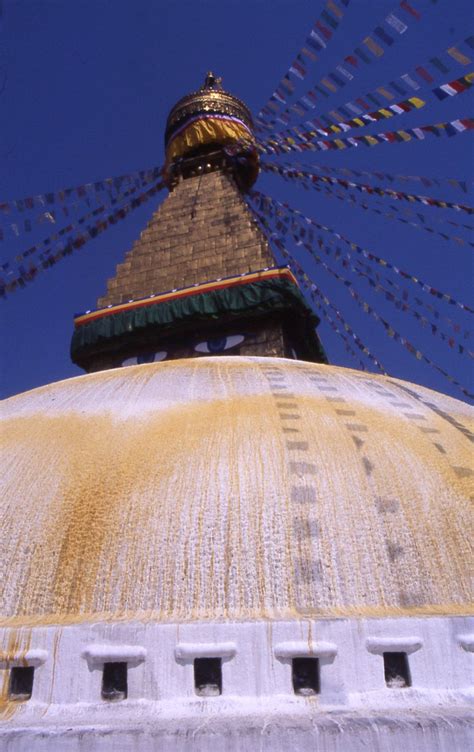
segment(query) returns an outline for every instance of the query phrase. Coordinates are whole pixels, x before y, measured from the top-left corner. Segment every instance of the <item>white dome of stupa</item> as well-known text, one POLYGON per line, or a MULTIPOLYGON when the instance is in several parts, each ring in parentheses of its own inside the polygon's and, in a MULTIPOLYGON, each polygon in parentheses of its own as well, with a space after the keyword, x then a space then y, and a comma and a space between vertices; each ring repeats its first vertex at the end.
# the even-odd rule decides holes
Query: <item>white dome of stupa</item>
MULTIPOLYGON (((104 703, 99 692, 103 665, 121 662, 128 666, 128 697, 120 715, 123 749, 152 749, 150 738, 167 749, 252 750, 269 723, 266 745, 273 750, 304 749, 317 726, 325 750, 362 749, 390 730, 381 717, 396 719, 400 706, 404 714, 397 741, 399 749, 412 723, 426 723, 426 751, 433 733, 443 736, 439 718, 430 725, 431 709, 450 696, 449 727, 461 745, 467 739, 470 655, 474 645, 467 564, 472 538, 471 410, 465 404, 406 382, 338 367, 277 358, 214 357, 164 362, 99 372, 42 387, 5 401, 3 411, 2 591, 1 595, 2 667, 35 666, 34 702, 14 704, 4 691, 3 711, 10 727, 19 727, 37 731, 35 750, 48 750, 48 730, 73 727, 82 740, 94 734, 94 749, 112 749, 118 704, 104 703), (222 695, 211 699, 196 698, 192 664, 200 656, 222 660, 222 695), (317 658, 320 684, 314 697, 296 697, 291 684, 291 665, 297 657, 317 658), (388 653, 408 656, 411 687, 388 686, 383 666, 388 653), (200 701, 215 720, 212 743, 200 730, 200 701), (348 740, 358 728, 350 747, 330 730, 336 709, 348 740), (416 701, 417 710, 410 721, 409 705, 416 701), (177 700, 182 718, 176 725, 177 700), (185 746, 193 733, 195 746, 185 746)), ((63 749, 82 749, 76 738, 63 749)))

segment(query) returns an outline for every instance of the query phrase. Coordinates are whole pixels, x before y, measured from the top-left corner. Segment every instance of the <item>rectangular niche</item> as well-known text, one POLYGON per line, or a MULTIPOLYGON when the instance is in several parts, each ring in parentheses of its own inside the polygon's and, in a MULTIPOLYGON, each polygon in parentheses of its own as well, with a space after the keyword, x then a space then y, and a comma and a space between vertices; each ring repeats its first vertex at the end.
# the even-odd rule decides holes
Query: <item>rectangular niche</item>
POLYGON ((194 658, 194 677, 195 691, 197 695, 205 697, 217 696, 222 694, 222 662, 221 658, 202 658, 194 658))
POLYGON ((411 681, 407 653, 405 652, 384 652, 383 654, 385 681, 388 688, 402 688, 411 686, 411 681))
POLYGON ((106 662, 103 664, 102 687, 102 699, 110 701, 123 700, 127 698, 128 685, 127 684, 127 662, 106 662))
POLYGON ((34 676, 34 666, 18 666, 13 668, 10 670, 9 693, 9 698, 18 701, 25 701, 30 699, 32 695, 34 676))
POLYGON ((319 659, 314 657, 296 657, 292 659, 292 681, 295 694, 303 696, 312 696, 320 693, 320 676, 319 659))

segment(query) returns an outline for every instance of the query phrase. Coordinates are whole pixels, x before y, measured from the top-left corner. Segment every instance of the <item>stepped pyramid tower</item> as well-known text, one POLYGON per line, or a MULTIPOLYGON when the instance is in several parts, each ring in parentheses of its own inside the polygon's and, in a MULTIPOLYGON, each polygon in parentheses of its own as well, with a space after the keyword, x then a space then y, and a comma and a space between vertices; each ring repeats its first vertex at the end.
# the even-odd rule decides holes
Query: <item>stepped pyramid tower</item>
POLYGON ((165 135, 166 157, 165 175, 170 192, 109 282, 106 294, 97 301, 98 310, 77 318, 72 350, 73 360, 89 371, 121 366, 125 362, 192 357, 218 353, 302 358, 324 363, 326 359, 315 330, 318 320, 306 304, 289 269, 277 268, 265 237, 245 203, 243 194, 254 182, 258 174, 258 159, 253 138, 251 114, 242 102, 222 89, 220 81, 210 72, 201 89, 181 99, 169 114, 165 135))
POLYGON ((289 269, 275 264, 265 238, 246 207, 244 195, 259 175, 250 112, 209 73, 202 88, 180 100, 170 113, 165 134, 167 196, 110 281, 96 308, 77 317, 70 354, 87 373, 6 400, 2 410, 3 482, 0 521, 0 748, 15 752, 81 751, 255 752, 323 749, 327 752, 406 749, 425 752, 468 749, 472 730, 472 659, 474 632, 467 565, 473 536, 470 512, 472 411, 463 403, 411 383, 328 365, 316 332, 317 322, 289 269))

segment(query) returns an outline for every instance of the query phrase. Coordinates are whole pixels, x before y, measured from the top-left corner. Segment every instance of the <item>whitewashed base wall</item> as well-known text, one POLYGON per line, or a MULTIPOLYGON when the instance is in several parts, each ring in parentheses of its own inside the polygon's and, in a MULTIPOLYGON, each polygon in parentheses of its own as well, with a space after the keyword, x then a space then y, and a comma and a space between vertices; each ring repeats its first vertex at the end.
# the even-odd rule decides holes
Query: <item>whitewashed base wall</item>
POLYGON ((133 622, 85 624, 4 630, 1 634, 0 677, 5 688, 7 675, 13 665, 35 665, 33 696, 26 702, 6 701, 0 721, 0 750, 10 752, 90 751, 111 752, 209 750, 216 752, 267 750, 319 750, 329 752, 380 750, 399 751, 468 750, 473 738, 472 699, 474 620, 460 617, 403 618, 201 623, 181 625, 133 622), (195 694, 193 664, 194 657, 222 657, 222 696, 200 698, 195 694), (306 655, 320 658, 320 693, 313 697, 296 696, 292 689, 291 658, 306 655), (100 698, 103 661, 126 661, 128 665, 128 699, 111 703, 100 698), (390 688, 385 685, 382 652, 403 650, 408 656, 412 687, 390 688))

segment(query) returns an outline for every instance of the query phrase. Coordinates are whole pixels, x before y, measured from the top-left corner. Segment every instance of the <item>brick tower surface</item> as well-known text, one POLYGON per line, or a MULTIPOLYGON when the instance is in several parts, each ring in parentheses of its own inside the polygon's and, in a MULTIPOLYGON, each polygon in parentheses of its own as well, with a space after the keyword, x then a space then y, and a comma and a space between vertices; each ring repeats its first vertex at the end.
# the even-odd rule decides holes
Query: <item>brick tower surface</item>
POLYGON ((275 262, 265 236, 245 200, 245 194, 258 176, 258 156, 253 135, 251 115, 244 104, 221 88, 218 80, 209 73, 204 86, 179 101, 170 113, 165 134, 166 160, 163 175, 169 192, 107 285, 107 292, 97 300, 97 309, 76 318, 71 353, 72 360, 89 372, 138 363, 221 354, 289 357, 325 361, 315 330, 318 320, 305 302, 292 275, 275 262))
POLYGON ((275 265, 265 237, 256 224, 245 203, 243 197, 230 172, 219 170, 180 180, 154 214, 147 226, 126 256, 124 263, 118 265, 115 276, 108 281, 107 293, 97 301, 97 307, 101 308, 177 288, 182 288, 224 277, 229 277, 275 265))

